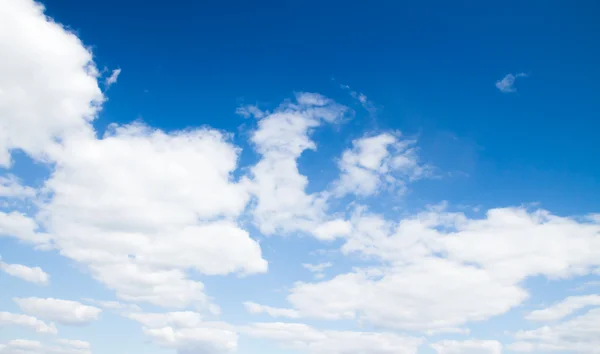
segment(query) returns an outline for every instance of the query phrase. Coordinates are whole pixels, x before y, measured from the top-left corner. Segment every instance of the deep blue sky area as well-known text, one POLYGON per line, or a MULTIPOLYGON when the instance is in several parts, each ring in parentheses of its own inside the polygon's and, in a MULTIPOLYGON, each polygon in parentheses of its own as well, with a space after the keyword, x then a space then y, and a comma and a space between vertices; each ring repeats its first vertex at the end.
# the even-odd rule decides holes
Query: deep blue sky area
POLYGON ((125 122, 140 117, 154 126, 169 130, 206 123, 229 131, 245 122, 233 113, 239 104, 258 103, 268 107, 296 91, 319 92, 342 101, 350 99, 338 86, 343 83, 363 93, 381 107, 374 129, 397 129, 420 136, 423 156, 447 172, 469 174, 468 180, 456 178, 449 184, 435 182, 418 192, 420 198, 441 198, 485 203, 488 198, 506 204, 537 200, 569 215, 596 205, 600 197, 599 167, 600 71, 600 3, 596 1, 505 1, 496 3, 475 1, 449 3, 444 1, 253 1, 105 1, 101 2, 46 0, 47 14, 74 30, 86 44, 92 44, 98 66, 124 69, 118 85, 111 88, 99 125, 115 121, 125 122), (517 81, 515 94, 501 94, 493 84, 505 75, 523 72, 530 75, 517 81))

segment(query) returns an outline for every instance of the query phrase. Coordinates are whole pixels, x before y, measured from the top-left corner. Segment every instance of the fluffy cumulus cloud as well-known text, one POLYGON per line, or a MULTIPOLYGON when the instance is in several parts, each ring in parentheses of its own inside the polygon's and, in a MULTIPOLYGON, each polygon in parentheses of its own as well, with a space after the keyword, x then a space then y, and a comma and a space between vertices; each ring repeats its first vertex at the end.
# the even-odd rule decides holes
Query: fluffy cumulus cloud
POLYGON ((244 327, 241 331, 248 336, 273 340, 280 343, 282 347, 312 354, 360 354, 364 353, 383 354, 416 354, 418 349, 422 342, 421 338, 408 337, 390 333, 378 333, 343 331, 322 331, 303 324, 293 323, 273 322, 271 323, 257 323, 244 327))
POLYGON ((328 221, 324 222, 315 227, 312 231, 312 233, 317 239, 325 241, 330 241, 335 239, 349 234, 352 230, 352 224, 346 220, 338 219, 328 221))
POLYGON ((475 267, 462 265, 441 259, 430 258, 413 265, 368 272, 361 270, 337 276, 330 280, 316 283, 297 283, 288 297, 289 302, 305 317, 326 319, 361 319, 380 327, 413 330, 449 330, 461 325, 468 321, 482 320, 505 312, 526 298, 525 291, 513 285, 497 283, 485 271, 475 267))
POLYGON ((114 126, 102 139, 86 138, 66 140, 65 147, 56 154, 56 170, 45 185, 54 195, 42 208, 40 216, 46 229, 54 236, 53 242, 63 255, 87 265, 97 279, 116 291, 122 299, 130 301, 144 301, 167 307, 183 307, 191 304, 205 308, 209 302, 202 283, 188 278, 185 270, 190 269, 209 275, 222 275, 234 272, 248 274, 266 272, 268 263, 262 258, 260 246, 234 220, 246 205, 248 195, 243 187, 234 181, 231 175, 237 164, 238 150, 228 142, 227 136, 214 130, 205 129, 168 133, 139 124, 124 126, 114 126))
POLYGON ((26 315, 6 312, 0 312, 0 328, 6 326, 17 326, 29 329, 39 333, 56 334, 57 330, 54 323, 48 324, 40 320, 35 317, 26 315))
POLYGON ((44 319, 66 325, 84 325, 89 323, 98 319, 102 310, 92 306, 88 306, 75 301, 47 298, 39 298, 31 297, 29 298, 15 298, 14 300, 24 313, 44 319))
POLYGON ((463 341, 451 340, 446 340, 432 344, 431 347, 435 350, 437 354, 502 354, 502 345, 500 342, 493 340, 467 340, 463 341))
POLYGON ((0 270, 12 276, 20 278, 26 281, 40 285, 47 285, 49 282, 50 276, 39 267, 29 267, 24 265, 18 264, 10 264, 3 262, 0 257, 0 270))
POLYGON ((45 17, 43 6, 37 2, 17 0, 2 0, 0 15, 0 56, 2 63, 0 70, 0 166, 7 167, 11 165, 11 150, 20 149, 39 159, 44 159, 45 155, 56 146, 60 140, 71 134, 75 134, 87 129, 88 122, 94 118, 104 97, 98 86, 97 79, 98 72, 94 66, 92 53, 84 46, 76 35, 67 31, 64 27, 45 17))
POLYGON ((254 197, 252 212, 256 224, 263 234, 288 233, 298 231, 311 233, 320 238, 334 238, 339 228, 332 231, 325 229, 316 234, 312 232, 327 222, 327 193, 307 193, 308 178, 299 172, 297 160, 304 151, 317 149, 316 143, 310 138, 311 133, 322 124, 338 122, 348 112, 348 108, 318 94, 298 93, 295 102, 285 102, 273 112, 263 112, 255 118, 259 118, 258 127, 253 133, 250 139, 261 158, 259 162, 251 168, 250 175, 247 184, 254 197))
POLYGON ((380 261, 379 267, 359 268, 326 281, 296 283, 288 296, 288 301, 301 317, 328 319, 360 319, 381 327, 414 330, 453 331, 471 321, 481 321, 506 312, 522 303, 530 296, 521 284, 524 279, 539 275, 551 278, 566 278, 587 274, 600 265, 600 225, 595 221, 582 221, 557 216, 543 210, 530 211, 520 208, 491 209, 483 219, 471 219, 461 213, 448 212, 442 207, 436 207, 417 215, 394 223, 378 215, 361 212, 352 217, 353 231, 342 247, 342 252, 380 261))
POLYGON ((392 190, 397 189, 403 190, 406 182, 425 177, 431 173, 430 167, 420 164, 415 150, 413 146, 416 141, 407 139, 401 140, 398 134, 382 133, 378 135, 365 137, 353 141, 353 147, 344 152, 339 162, 341 173, 339 180, 334 183, 333 193, 338 197, 348 194, 352 194, 363 197, 379 193, 384 189, 392 190))
MULTIPOLYGON (((202 283, 188 278, 186 271, 192 269, 211 275, 235 272, 247 274, 267 271, 267 262, 262 258, 260 248, 234 220, 246 205, 249 193, 230 176, 237 165, 238 149, 228 142, 228 135, 211 129, 201 129, 168 133, 138 124, 112 127, 99 139, 90 123, 95 117, 104 98, 98 86, 96 69, 89 51, 76 36, 44 16, 42 6, 32 1, 6 1, 2 2, 2 26, 7 26, 1 39, 0 56, 5 58, 0 81, 0 132, 0 164, 10 166, 10 150, 21 149, 36 159, 53 163, 54 170, 42 189, 47 196, 39 206, 39 214, 34 218, 16 211, 0 214, 0 233, 48 248, 55 247, 62 254, 88 267, 94 277, 116 291, 124 300, 143 301, 169 307, 181 307, 193 303, 200 307, 211 307, 202 283)), ((26 190, 18 190, 13 182, 4 178, 3 184, 10 193, 31 194, 26 190)))

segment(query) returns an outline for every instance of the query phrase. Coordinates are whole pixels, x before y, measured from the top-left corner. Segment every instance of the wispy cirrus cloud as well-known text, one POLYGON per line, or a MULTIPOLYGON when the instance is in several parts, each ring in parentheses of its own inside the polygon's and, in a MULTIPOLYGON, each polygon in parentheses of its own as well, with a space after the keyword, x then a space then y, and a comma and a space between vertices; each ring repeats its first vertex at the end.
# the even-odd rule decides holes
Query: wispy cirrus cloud
POLYGON ((505 93, 509 93, 516 92, 515 84, 517 79, 517 78, 521 78, 528 77, 528 74, 524 73, 518 73, 514 75, 510 73, 500 80, 496 81, 496 86, 501 92, 505 93))
POLYGON ((106 78, 104 84, 105 82, 105 89, 107 89, 114 84, 117 83, 119 75, 121 74, 121 69, 119 68, 112 70, 111 75, 106 78))

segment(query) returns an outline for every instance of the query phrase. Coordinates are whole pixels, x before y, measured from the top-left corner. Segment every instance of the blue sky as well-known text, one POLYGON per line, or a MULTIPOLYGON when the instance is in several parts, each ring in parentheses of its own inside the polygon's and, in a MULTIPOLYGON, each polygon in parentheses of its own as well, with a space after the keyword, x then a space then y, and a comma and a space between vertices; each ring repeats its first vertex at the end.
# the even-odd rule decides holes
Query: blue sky
POLYGON ((510 1, 495 5, 472 1, 455 6, 440 2, 271 2, 237 3, 172 1, 167 5, 133 1, 84 2, 0 0, 0 281, 0 354, 175 353, 179 354, 268 353, 351 354, 598 353, 600 310, 600 193, 597 137, 600 89, 598 4, 594 2, 510 1))

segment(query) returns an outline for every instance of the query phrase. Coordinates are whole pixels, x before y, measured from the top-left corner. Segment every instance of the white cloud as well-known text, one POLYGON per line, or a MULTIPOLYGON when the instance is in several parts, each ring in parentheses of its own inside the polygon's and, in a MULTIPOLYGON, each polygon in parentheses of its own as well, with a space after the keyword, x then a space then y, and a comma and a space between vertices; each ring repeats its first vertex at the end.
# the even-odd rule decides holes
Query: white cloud
POLYGON ((359 93, 357 98, 361 104, 362 102, 363 106, 365 104, 368 102, 367 96, 361 93, 359 93))
POLYGON ((588 354, 595 354, 600 353, 600 318, 600 308, 594 308, 586 313, 554 325, 541 327, 537 329, 531 330, 519 331, 515 335, 518 341, 510 345, 509 349, 522 352, 553 352, 551 351, 588 354))
POLYGON ((467 340, 463 341, 451 340, 445 340, 430 345, 436 352, 438 354, 502 354, 502 345, 500 342, 493 340, 467 340))
POLYGON ((352 230, 352 224, 346 220, 338 219, 334 219, 320 224, 312 231, 313 235, 318 239, 325 241, 330 241, 335 239, 341 237, 348 235, 352 230))
MULTIPOLYGON (((370 196, 385 190, 403 190, 408 182, 428 175, 430 169, 419 164, 413 142, 388 133, 357 139, 339 160, 341 175, 330 191, 307 193, 309 178, 299 173, 298 158, 308 150, 316 150, 317 145, 311 138, 312 131, 323 125, 340 121, 350 110, 319 94, 301 93, 272 112, 264 112, 253 106, 238 110, 240 114, 258 118, 258 127, 251 135, 251 144, 261 156, 245 178, 235 178, 240 152, 228 134, 209 128, 165 132, 140 124, 114 125, 100 138, 91 124, 105 98, 98 86, 99 77, 90 52, 76 36, 44 16, 42 6, 27 0, 5 0, 0 3, 0 152, 0 166, 11 167, 11 150, 20 150, 51 168, 51 175, 38 192, 10 175, 0 177, 0 197, 31 198, 40 195, 38 215, 0 211, 0 235, 13 237, 41 248, 52 248, 72 260, 125 301, 149 303, 170 308, 192 308, 217 314, 219 310, 195 276, 266 273, 268 267, 259 246, 239 222, 250 215, 263 234, 308 233, 323 241, 341 239, 343 255, 361 257, 371 264, 320 282, 295 284, 287 298, 292 308, 279 308, 246 302, 247 311, 291 318, 353 319, 367 325, 432 333, 464 331, 460 326, 507 312, 529 296, 521 284, 531 276, 561 279, 587 274, 600 264, 600 218, 596 216, 587 221, 517 208, 497 208, 478 220, 437 208, 396 222, 358 209, 349 221, 328 211, 331 194, 370 196)), ((140 313, 138 307, 108 301, 97 306, 116 310, 143 324, 145 334, 160 346, 188 354, 195 352, 234 352, 237 347, 237 329, 225 323, 204 321, 200 312, 140 313)), ((279 341, 284 346, 315 353, 415 353, 422 340, 393 334, 316 330, 304 324, 255 324, 244 328, 246 334, 279 341)), ((598 348, 596 308, 585 315, 554 325, 516 334, 520 350, 570 350, 588 354, 598 348)), ((25 312, 66 324, 84 324, 97 318, 101 309, 71 301, 29 298, 16 300, 25 312)), ((0 312, 0 325, 21 325, 43 333, 56 333, 56 327, 31 316, 0 312)), ((533 318, 559 319, 596 302, 578 298, 529 315, 533 318)), ((89 351, 89 344, 67 341, 49 347, 40 344, 46 352, 60 348, 89 351)), ((517 75, 509 75, 496 84, 502 92, 514 92, 517 75)), ((436 343, 447 350, 468 348, 474 341, 436 343)), ((3 353, 16 347, 39 349, 34 342, 16 342, 1 346, 3 353)), ((12 266, 10 272, 34 279, 31 270, 12 266)), ((106 88, 118 80, 119 68, 105 82, 106 88)), ((356 92, 355 97, 362 105, 370 103, 367 97, 356 92)))
POLYGON ((145 313, 141 312, 128 314, 127 317, 140 323, 146 327, 156 328, 161 327, 171 326, 179 328, 194 327, 198 326, 202 324, 202 317, 199 313, 190 311, 185 311, 181 312, 153 313, 145 313))
POLYGON ((58 165, 55 172, 45 185, 57 194, 46 208, 53 212, 60 208, 68 208, 73 201, 69 200, 76 193, 82 193, 81 211, 75 217, 86 224, 92 224, 92 215, 95 223, 90 226, 128 229, 155 229, 164 224, 171 226, 181 226, 194 225, 198 218, 209 221, 224 216, 237 216, 244 208, 248 197, 242 187, 232 181, 231 174, 236 167, 239 150, 228 142, 228 136, 214 130, 200 129, 167 133, 160 130, 155 130, 140 123, 123 126, 113 125, 103 139, 75 138, 65 141, 65 147, 54 156, 58 165), (95 201, 93 187, 103 187, 102 193, 95 201), (108 210, 108 204, 116 204, 108 210))
POLYGON ((299 316, 298 311, 291 309, 279 308, 268 306, 262 305, 252 302, 244 302, 244 305, 247 311, 252 314, 258 314, 265 313, 272 317, 298 318, 299 316))
POLYGON ((429 336, 431 336, 439 334, 451 334, 449 333, 467 335, 470 333, 470 329, 465 327, 448 327, 446 328, 443 327, 434 329, 428 330, 424 332, 429 336))
POLYGON ((23 186, 17 177, 11 174, 4 176, 0 176, 0 197, 17 198, 33 198, 36 194, 36 190, 28 186, 23 186))
POLYGON ((255 223, 263 234, 288 233, 298 231, 310 233, 322 223, 326 222, 327 196, 321 193, 307 194, 305 190, 308 184, 307 177, 299 174, 297 160, 305 150, 316 150, 316 144, 310 138, 311 131, 324 123, 336 122, 348 111, 347 107, 340 105, 321 95, 309 93, 298 93, 296 97, 296 103, 285 102, 273 112, 266 115, 258 121, 258 127, 251 137, 251 141, 261 157, 260 161, 250 169, 250 178, 247 182, 250 190, 255 197, 252 210, 255 223))
POLYGON ((366 110, 370 113, 373 114, 375 113, 377 109, 374 104, 370 101, 366 95, 360 92, 351 89, 350 86, 342 84, 343 85, 340 85, 341 88, 348 91, 352 97, 360 103, 363 107, 366 110))
POLYGON ((35 331, 39 333, 43 333, 56 334, 57 330, 54 323, 48 324, 32 316, 25 315, 21 314, 17 314, 6 312, 0 312, 0 327, 12 325, 17 326, 25 327, 35 331))
POLYGON ((497 81, 495 85, 501 92, 506 93, 516 92, 516 88, 514 86, 515 83, 517 78, 523 77, 527 77, 527 74, 523 73, 519 73, 515 75, 509 73, 502 79, 497 81))
POLYGON ((530 212, 520 208, 491 209, 483 219, 469 219, 464 214, 447 212, 440 206, 396 223, 360 210, 351 218, 353 230, 342 247, 342 252, 348 255, 354 254, 381 262, 380 268, 357 268, 352 272, 338 275, 330 280, 316 283, 297 282, 290 292, 288 300, 301 317, 328 319, 355 319, 386 328, 429 331, 452 330, 470 321, 481 321, 504 313, 522 303, 529 295, 520 285, 525 278, 540 275, 552 278, 567 278, 586 274, 600 264, 600 224, 556 216, 542 210, 530 212))
POLYGON ((138 312, 142 310, 138 305, 122 303, 117 301, 98 300, 86 298, 84 301, 97 306, 105 310, 111 310, 127 312, 138 312))
POLYGON ((326 269, 332 266, 332 263, 330 262, 324 262, 326 263, 312 264, 303 264, 302 266, 310 271, 314 273, 321 273, 326 269))
POLYGON ((353 148, 344 151, 338 164, 341 171, 340 179, 334 182, 333 193, 339 197, 349 194, 354 194, 360 196, 368 196, 377 194, 384 189, 396 189, 403 190, 406 183, 429 175, 430 167, 419 164, 416 150, 412 146, 415 142, 411 140, 401 140, 395 135, 388 133, 384 133, 374 136, 369 136, 353 141, 353 148))
POLYGON ((8 264, 4 262, 0 258, 0 269, 6 273, 12 276, 20 278, 26 281, 34 283, 40 285, 48 285, 50 276, 39 267, 29 267, 24 265, 16 264, 8 264))
POLYGON ((245 118, 256 117, 254 118, 260 119, 264 117, 266 113, 260 109, 255 105, 244 105, 246 106, 239 107, 236 109, 236 113, 244 117, 245 118))
MULTIPOLYGON (((600 281, 588 281, 579 285, 573 289, 571 290, 576 291, 582 291, 586 289, 591 287, 595 287, 600 286, 600 281)), ((599 269, 597 269, 593 272, 597 275, 600 270, 599 269)))
POLYGON ((138 124, 115 127, 102 139, 81 138, 65 140, 65 147, 56 154, 56 171, 45 185, 53 194, 52 199, 42 207, 40 218, 48 231, 55 236, 54 242, 63 255, 87 265, 96 279, 116 290, 120 298, 129 301, 144 301, 167 307, 183 307, 193 303, 201 307, 209 306, 202 283, 188 279, 185 270, 192 268, 204 274, 222 275, 234 272, 246 274, 265 272, 267 267, 259 246, 234 220, 244 209, 249 197, 243 187, 232 180, 231 174, 237 165, 238 149, 229 143, 226 136, 216 131, 204 129, 167 133, 138 124))
POLYGON ((485 218, 468 218, 462 213, 446 212, 443 207, 437 207, 395 223, 387 221, 380 216, 358 212, 352 219, 355 231, 348 239, 342 250, 346 253, 355 253, 380 259, 386 262, 417 262, 423 258, 441 254, 452 261, 476 265, 490 273, 491 277, 503 283, 515 284, 530 276, 542 275, 553 278, 563 278, 587 274, 600 264, 600 240, 597 236, 600 231, 600 222, 588 221, 554 215, 544 210, 529 211, 523 208, 503 208, 489 209, 485 218))
POLYGON ((19 339, 9 341, 6 345, 0 345, 0 353, 4 354, 8 353, 9 354, 18 354, 41 353, 43 349, 42 343, 38 341, 19 339))
POLYGON ((91 347, 90 343, 86 341, 78 340, 62 339, 58 339, 57 342, 63 345, 74 348, 81 349, 90 349, 91 347))
POLYGON ((6 0, 0 3, 0 57, 2 61, 0 68, 0 166, 7 167, 11 165, 10 150, 21 149, 40 160, 66 136, 89 130, 89 121, 95 118, 99 105, 104 99, 97 83, 98 72, 93 63, 91 53, 74 34, 67 31, 63 27, 44 16, 42 4, 31 1, 6 0))
MULTIPOLYGON (((328 106, 336 103, 322 95, 318 93, 301 92, 296 94, 296 101, 300 106, 304 106, 310 108, 328 106)), ((338 118, 339 112, 328 112, 334 114, 329 116, 325 115, 322 118, 329 121, 334 120, 338 118)), ((335 109, 340 108, 345 109, 345 108, 340 106, 335 109)), ((293 106, 292 109, 296 109, 293 106)), ((315 117, 319 117, 318 115, 315 117)))
POLYGON ((77 340, 58 339, 54 345, 49 344, 45 344, 41 342, 32 340, 16 339, 8 342, 4 345, 0 345, 0 353, 3 354, 91 354, 91 347, 88 342, 77 340))
POLYGON ((230 325, 220 322, 203 322, 201 318, 200 314, 192 312, 173 312, 169 313, 143 313, 129 314, 128 317, 142 324, 144 333, 155 343, 164 348, 176 349, 178 353, 183 354, 204 353, 209 354, 232 353, 237 350, 237 346, 238 336, 236 330, 230 325))
POLYGON ((92 306, 88 306, 75 301, 64 300, 51 298, 39 298, 31 297, 29 298, 14 298, 14 300, 23 312, 47 320, 53 321, 61 324, 78 326, 87 324, 98 319, 102 310, 92 306))
POLYGON ((107 89, 114 84, 117 83, 118 78, 121 72, 121 69, 119 68, 112 70, 112 72, 110 76, 105 79, 105 88, 107 89))
POLYGON ((486 218, 479 220, 463 219, 459 214, 455 224, 457 231, 448 234, 442 243, 451 258, 466 262, 472 262, 485 268, 501 281, 517 282, 531 276, 541 275, 551 278, 566 278, 587 274, 595 267, 600 266, 600 222, 590 222, 554 215, 544 210, 528 211, 522 208, 496 208, 488 211, 486 218))
POLYGON ((325 270, 333 265, 331 262, 324 262, 326 263, 314 264, 302 264, 303 267, 313 273, 314 273, 316 279, 320 279, 324 278, 325 274, 324 273, 325 270))
POLYGON ((532 311, 525 318, 532 321, 553 321, 561 319, 572 314, 577 311, 589 306, 600 306, 600 295, 585 295, 583 296, 571 296, 545 309, 532 311))
POLYGON ((101 263, 97 266, 93 264, 89 265, 96 279, 117 291, 117 296, 126 301, 135 302, 146 302, 165 307, 183 308, 191 304, 203 309, 210 308, 210 300, 204 291, 204 286, 201 282, 188 279, 184 271, 177 269, 157 269, 141 266, 131 262, 123 263, 101 263))
POLYGON ((7 237, 13 237, 18 239, 23 242, 30 243, 45 249, 49 247, 52 239, 51 235, 39 231, 39 227, 36 221, 20 212, 14 211, 7 213, 0 211, 0 237, 4 236, 7 237))
POLYGON ((214 326, 209 324, 203 327, 186 328, 176 329, 171 327, 144 329, 144 333, 152 339, 152 341, 162 347, 175 349, 181 354, 205 353, 207 354, 234 353, 237 349, 237 343, 238 337, 236 332, 226 327, 214 326))
POLYGON ((497 282, 484 270, 470 266, 462 265, 443 259, 429 258, 412 265, 382 270, 381 274, 370 274, 360 271, 339 275, 330 280, 317 283, 297 283, 288 297, 291 304, 305 317, 328 319, 359 319, 373 324, 379 327, 411 330, 446 329, 461 325, 468 321, 484 320, 492 316, 502 314, 517 305, 527 297, 526 292, 516 286, 497 282))
POLYGON ((377 354, 416 354, 418 348, 422 342, 421 338, 406 337, 390 333, 377 333, 342 331, 321 331, 303 324, 274 322, 276 323, 257 323, 244 327, 241 332, 252 337, 268 339, 278 342, 285 348, 302 351, 312 354, 360 354, 364 353, 377 354))
POLYGON ((94 277, 112 289, 124 300, 149 302, 166 307, 184 307, 190 304, 215 310, 210 304, 202 283, 188 278, 187 271, 193 270, 210 275, 233 273, 250 274, 268 270, 259 245, 234 221, 246 207, 248 194, 244 186, 235 183, 231 175, 236 168, 239 149, 230 144, 226 135, 211 129, 198 129, 167 133, 138 124, 110 127, 105 136, 99 139, 90 123, 95 117, 104 98, 98 86, 98 73, 92 61, 92 55, 76 36, 44 16, 42 6, 29 1, 3 1, 0 13, 0 57, 4 58, 0 76, 0 142, 0 165, 9 166, 9 149, 21 149, 34 158, 49 162, 54 169, 43 188, 45 194, 35 219, 17 212, 0 213, 0 235, 15 237, 45 248, 54 247, 62 254, 86 266, 94 277))

